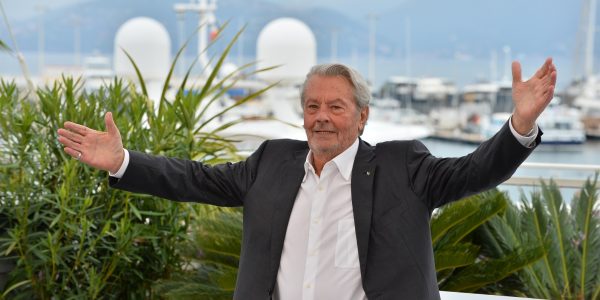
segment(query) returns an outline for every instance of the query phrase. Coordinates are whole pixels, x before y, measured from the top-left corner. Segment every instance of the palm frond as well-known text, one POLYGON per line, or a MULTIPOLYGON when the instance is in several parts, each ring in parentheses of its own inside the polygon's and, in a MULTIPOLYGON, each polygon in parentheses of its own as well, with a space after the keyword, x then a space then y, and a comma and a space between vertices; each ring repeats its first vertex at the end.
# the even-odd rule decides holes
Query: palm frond
POLYGON ((516 272, 528 265, 540 259, 543 255, 543 250, 539 247, 533 247, 517 251, 511 255, 498 259, 494 259, 485 261, 481 261, 468 266, 461 270, 452 277, 440 288, 445 290, 473 292, 488 284, 499 281, 516 272))
POLYGON ((479 253, 479 246, 468 243, 460 243, 462 244, 450 245, 444 248, 437 249, 434 254, 436 273, 447 269, 454 269, 468 265, 474 263, 479 253))
POLYGON ((436 249, 442 245, 447 244, 456 244, 494 216, 504 211, 507 205, 507 201, 504 194, 496 190, 487 192, 450 204, 432 220, 432 231, 435 223, 436 233, 431 236, 436 237, 438 242, 433 245, 436 249), (460 215, 464 213, 466 217, 460 215), (448 218, 443 216, 448 214, 448 218), (447 228, 441 227, 446 225, 447 228))
POLYGON ((574 197, 571 203, 571 212, 574 216, 574 224, 575 236, 573 242, 576 249, 577 262, 580 267, 578 272, 575 277, 579 279, 579 285, 576 290, 578 295, 582 295, 585 298, 591 298, 594 288, 598 285, 600 266, 600 234, 600 223, 595 213, 598 208, 598 192, 595 187, 598 181, 598 173, 592 181, 588 179, 578 196, 574 197))
MULTIPOLYGON (((494 257, 518 248, 537 247, 542 251, 542 259, 524 267, 510 279, 517 279, 521 287, 516 287, 518 292, 529 297, 560 299, 596 299, 600 294, 600 224, 598 202, 597 175, 592 180, 588 180, 568 206, 563 200, 559 189, 552 180, 548 184, 542 181, 540 191, 533 192, 529 200, 523 197, 518 210, 508 209, 502 217, 493 219, 479 233, 480 240, 474 241, 482 245, 482 252, 494 257)), ((502 291, 502 284, 495 286, 502 291)))
POLYGON ((571 297, 571 276, 569 276, 570 265, 572 261, 572 249, 570 245, 569 237, 573 234, 572 224, 568 222, 569 216, 567 207, 563 200, 559 190, 554 181, 550 181, 549 185, 542 181, 542 195, 543 203, 549 214, 550 228, 550 232, 557 237, 552 240, 553 244, 549 253, 549 261, 558 263, 558 269, 554 270, 557 275, 557 279, 561 282, 562 293, 567 297, 571 297))

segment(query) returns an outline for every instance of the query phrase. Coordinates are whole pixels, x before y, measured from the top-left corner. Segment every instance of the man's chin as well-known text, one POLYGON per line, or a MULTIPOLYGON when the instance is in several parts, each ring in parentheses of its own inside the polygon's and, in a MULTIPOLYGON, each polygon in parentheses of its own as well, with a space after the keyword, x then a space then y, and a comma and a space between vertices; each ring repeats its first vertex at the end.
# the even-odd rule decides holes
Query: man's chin
POLYGON ((312 142, 314 143, 309 143, 311 150, 315 153, 321 155, 321 154, 325 155, 333 153, 337 152, 336 151, 339 147, 339 145, 335 144, 326 144, 326 145, 316 142, 318 143, 312 142))

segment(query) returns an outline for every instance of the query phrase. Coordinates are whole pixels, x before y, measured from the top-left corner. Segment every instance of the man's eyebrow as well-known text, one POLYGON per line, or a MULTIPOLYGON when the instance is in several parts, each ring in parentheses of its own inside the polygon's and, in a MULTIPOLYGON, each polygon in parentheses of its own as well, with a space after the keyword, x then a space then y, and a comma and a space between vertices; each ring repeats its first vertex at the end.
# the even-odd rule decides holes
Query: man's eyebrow
POLYGON ((329 104, 336 104, 340 103, 345 105, 346 103, 343 99, 339 98, 336 98, 331 100, 325 101, 329 104))
MULTIPOLYGON (((325 104, 346 104, 346 100, 345 102, 342 98, 333 98, 335 99, 324 100, 325 104)), ((320 102, 316 99, 312 98, 307 98, 305 101, 305 103, 314 102, 320 102)))

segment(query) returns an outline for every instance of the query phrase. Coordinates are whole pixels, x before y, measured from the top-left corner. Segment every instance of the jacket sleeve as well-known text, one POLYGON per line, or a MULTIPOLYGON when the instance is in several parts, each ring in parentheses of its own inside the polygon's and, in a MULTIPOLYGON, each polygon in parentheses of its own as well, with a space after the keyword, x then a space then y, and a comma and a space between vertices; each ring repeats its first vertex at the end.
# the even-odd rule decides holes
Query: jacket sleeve
MULTIPOLYGON (((483 191, 495 187, 511 177, 519 166, 525 160, 535 147, 527 148, 520 144, 510 130, 506 122, 499 132, 490 139, 484 142, 473 152, 465 156, 457 158, 435 158, 421 142, 415 141, 412 145, 412 149, 406 152, 407 170, 412 189, 428 206, 430 211, 442 205, 483 191)), ((541 129, 536 139, 536 146, 541 142, 541 129)))
POLYGON ((122 178, 109 177, 109 183, 111 187, 137 193, 148 194, 175 201, 190 202, 198 202, 221 206, 242 206, 244 197, 254 181, 260 160, 267 143, 266 141, 253 154, 244 161, 209 166, 196 161, 177 159, 150 155, 130 150, 130 162, 122 178))

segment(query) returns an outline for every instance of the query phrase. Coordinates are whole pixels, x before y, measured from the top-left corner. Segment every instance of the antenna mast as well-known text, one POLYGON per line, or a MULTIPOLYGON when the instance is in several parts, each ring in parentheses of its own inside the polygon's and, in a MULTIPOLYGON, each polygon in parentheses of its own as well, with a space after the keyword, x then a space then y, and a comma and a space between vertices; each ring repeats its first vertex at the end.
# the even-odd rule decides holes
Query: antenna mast
POLYGON ((175 12, 181 16, 181 22, 183 22, 183 15, 187 12, 194 12, 199 14, 198 47, 198 55, 200 63, 203 69, 203 75, 207 77, 211 70, 208 61, 207 53, 205 51, 208 45, 207 40, 207 35, 208 31, 206 27, 210 26, 211 30, 216 28, 216 18, 214 14, 216 10, 216 0, 196 0, 198 1, 191 0, 190 3, 178 3, 174 5, 175 12))

